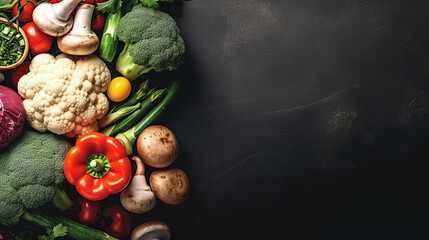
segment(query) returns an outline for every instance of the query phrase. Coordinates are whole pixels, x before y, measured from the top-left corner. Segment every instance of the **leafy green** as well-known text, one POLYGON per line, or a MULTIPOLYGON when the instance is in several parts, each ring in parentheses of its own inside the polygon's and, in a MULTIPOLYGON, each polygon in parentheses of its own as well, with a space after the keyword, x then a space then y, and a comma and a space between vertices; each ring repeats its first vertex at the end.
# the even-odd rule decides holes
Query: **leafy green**
MULTIPOLYGON (((156 9, 159 7, 159 2, 165 2, 172 3, 175 1, 173 0, 129 0, 124 3, 125 7, 124 12, 126 13, 130 11, 133 7, 137 5, 141 2, 143 6, 156 9)), ((123 0, 109 0, 105 2, 99 3, 98 4, 96 8, 99 11, 103 13, 113 13, 113 14, 119 11, 121 11, 121 9, 123 5, 123 0)), ((7 0, 0 0, 1 1, 9 1, 7 0)))
POLYGON ((10 4, 10 0, 0 0, 0 6, 10 5, 8 4, 10 4))
POLYGON ((125 6, 124 12, 126 13, 130 12, 135 5, 139 4, 139 0, 131 0, 127 1, 127 2, 125 6))
POLYGON ((110 0, 105 2, 99 3, 98 4, 96 8, 99 11, 103 13, 115 13, 121 11, 122 4, 122 0, 110 0))
POLYGON ((8 1, 10 0, 0 0, 0 12, 7 11, 9 11, 13 8, 18 4, 21 2, 18 0, 8 1))
POLYGON ((153 8, 157 9, 159 6, 159 2, 167 2, 171 3, 175 1, 173 0, 140 0, 144 6, 151 8, 153 8))
POLYGON ((67 227, 65 226, 61 223, 59 223, 59 224, 53 227, 52 229, 48 228, 46 230, 47 235, 42 235, 38 236, 38 240, 54 240, 55 238, 62 237, 66 236, 68 231, 67 227))

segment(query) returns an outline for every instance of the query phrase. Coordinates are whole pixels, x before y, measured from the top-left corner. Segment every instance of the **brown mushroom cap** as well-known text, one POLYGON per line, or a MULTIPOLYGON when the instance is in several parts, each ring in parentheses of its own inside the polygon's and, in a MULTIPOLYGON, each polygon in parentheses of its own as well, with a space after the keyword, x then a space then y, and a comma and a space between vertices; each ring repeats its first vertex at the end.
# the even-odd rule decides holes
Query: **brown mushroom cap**
POLYGON ((131 240, 151 240, 155 239, 162 240, 169 240, 170 238, 170 230, 168 226, 164 223, 159 221, 149 221, 151 222, 146 222, 139 225, 132 231, 131 236, 131 240))
POLYGON ((159 199, 165 203, 172 205, 176 205, 184 202, 188 198, 190 191, 190 185, 189 180, 185 172, 178 168, 173 168, 169 169, 165 169, 157 170, 153 171, 150 177, 150 185, 155 196, 159 199))
POLYGON ((87 55, 91 54, 96 51, 99 45, 99 41, 98 37, 94 34, 95 35, 82 35, 70 33, 68 34, 57 38, 57 43, 60 50, 65 53, 73 55, 87 55))
POLYGON ((162 168, 166 167, 170 165, 177 159, 179 152, 179 145, 177 139, 175 135, 171 130, 164 126, 158 125, 153 125, 144 129, 140 134, 137 140, 137 147, 138 155, 140 156, 144 163, 152 167, 158 168, 162 168))

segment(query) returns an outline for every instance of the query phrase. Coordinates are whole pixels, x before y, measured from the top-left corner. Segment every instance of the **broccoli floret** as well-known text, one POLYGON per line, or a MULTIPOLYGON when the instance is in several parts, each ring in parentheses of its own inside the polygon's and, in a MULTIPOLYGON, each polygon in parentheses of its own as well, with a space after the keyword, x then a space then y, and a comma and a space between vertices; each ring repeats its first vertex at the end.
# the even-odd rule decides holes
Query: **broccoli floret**
POLYGON ((25 213, 27 209, 37 208, 55 199, 65 199, 65 202, 53 202, 56 206, 64 209, 71 205, 71 200, 66 196, 64 191, 59 188, 59 184, 65 179, 63 172, 63 167, 65 156, 72 145, 57 135, 50 133, 39 133, 31 131, 26 131, 5 149, 0 154, 0 224, 10 226, 16 224, 19 220, 21 215, 25 213), (64 195, 65 198, 58 197, 58 194, 64 195))
POLYGON ((142 74, 148 72, 153 69, 158 72, 167 70, 171 71, 177 69, 183 62, 186 49, 184 41, 180 35, 180 31, 174 19, 166 13, 161 11, 140 6, 136 6, 128 13, 122 17, 118 24, 117 33, 118 39, 126 43, 117 60, 116 69, 128 79, 133 80, 137 78, 142 74))

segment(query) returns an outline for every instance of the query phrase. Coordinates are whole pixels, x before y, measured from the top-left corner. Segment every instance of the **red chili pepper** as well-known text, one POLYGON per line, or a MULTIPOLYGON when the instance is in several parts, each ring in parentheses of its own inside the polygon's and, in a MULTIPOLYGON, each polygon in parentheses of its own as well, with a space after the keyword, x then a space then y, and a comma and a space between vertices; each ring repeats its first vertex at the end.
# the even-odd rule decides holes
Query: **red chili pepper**
POLYGON ((77 140, 75 146, 70 149, 66 156, 64 164, 64 173, 66 178, 72 185, 76 185, 77 191, 84 197, 89 200, 96 201, 106 198, 108 195, 117 193, 123 190, 129 184, 131 177, 131 165, 125 149, 121 143, 116 139, 97 132, 92 132, 83 135, 77 140))

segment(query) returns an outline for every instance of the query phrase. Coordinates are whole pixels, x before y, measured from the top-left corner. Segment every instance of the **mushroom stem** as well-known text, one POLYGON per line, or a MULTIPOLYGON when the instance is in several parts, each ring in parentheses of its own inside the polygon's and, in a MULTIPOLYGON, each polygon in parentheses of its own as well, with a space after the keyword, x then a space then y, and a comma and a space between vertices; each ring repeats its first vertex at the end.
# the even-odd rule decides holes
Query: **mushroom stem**
POLYGON ((120 197, 120 201, 123 207, 128 211, 134 213, 144 213, 149 211, 155 207, 156 203, 156 198, 146 180, 144 173, 145 169, 144 165, 142 161, 138 156, 134 156, 132 159, 136 162, 137 166, 136 172, 131 182, 126 189, 122 191, 120 197))
POLYGON ((73 55, 88 55, 93 53, 98 48, 99 44, 99 40, 97 36, 91 29, 91 25, 92 15, 95 7, 91 4, 83 4, 78 7, 76 14, 74 18, 74 23, 72 28, 70 32, 63 36, 57 37, 57 43, 59 48, 62 52, 73 55))
POLYGON ((74 9, 78 4, 78 3, 82 1, 83 0, 64 0, 62 1, 51 5, 52 11, 58 19, 60 19, 64 21, 66 21, 69 19, 70 15, 74 9))
POLYGON ((56 37, 65 35, 72 27, 73 23, 73 19, 70 16, 75 7, 82 1, 80 0, 63 0, 63 1, 53 4, 47 2, 43 2, 37 6, 34 10, 32 14, 33 21, 40 30, 48 35, 56 37))
POLYGON ((133 156, 132 159, 136 162, 137 168, 135 174, 136 175, 144 175, 145 169, 144 165, 140 157, 136 156, 133 156))
POLYGON ((74 23, 72 28, 71 33, 75 33, 81 35, 91 35, 94 33, 91 29, 91 22, 92 16, 94 9, 94 5, 88 4, 84 4, 79 7, 77 11, 74 19, 74 23))

